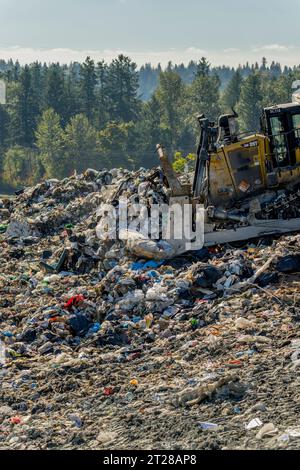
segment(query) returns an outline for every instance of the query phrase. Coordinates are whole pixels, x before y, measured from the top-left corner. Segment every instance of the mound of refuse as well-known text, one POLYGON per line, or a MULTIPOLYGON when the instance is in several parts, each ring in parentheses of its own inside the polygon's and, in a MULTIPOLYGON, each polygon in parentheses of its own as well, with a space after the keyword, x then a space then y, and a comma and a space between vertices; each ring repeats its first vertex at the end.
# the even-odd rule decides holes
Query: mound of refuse
POLYGON ((239 249, 229 246, 206 248, 177 256, 160 240, 144 252, 144 239, 127 241, 99 238, 97 231, 102 215, 101 208, 108 203, 117 207, 118 198, 125 197, 132 204, 168 203, 168 194, 158 170, 133 172, 117 170, 99 172, 88 170, 82 175, 75 175, 62 181, 49 180, 20 192, 16 197, 0 200, 0 291, 0 366, 1 388, 0 419, 0 449, 93 449, 160 448, 165 449, 298 448, 300 435, 297 413, 299 406, 297 390, 300 358, 299 306, 300 266, 300 235, 294 235, 246 243, 239 249))

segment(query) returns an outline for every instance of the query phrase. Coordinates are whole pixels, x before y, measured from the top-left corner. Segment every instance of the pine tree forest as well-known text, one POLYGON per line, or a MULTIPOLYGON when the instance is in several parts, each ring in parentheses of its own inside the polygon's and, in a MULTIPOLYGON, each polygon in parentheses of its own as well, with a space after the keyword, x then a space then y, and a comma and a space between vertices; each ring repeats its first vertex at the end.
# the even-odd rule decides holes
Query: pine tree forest
POLYGON ((108 64, 102 61, 96 62, 89 57, 82 64, 73 62, 69 65, 33 63, 22 67, 18 62, 0 60, 0 79, 6 83, 6 105, 0 105, 0 192, 8 192, 37 182, 44 178, 64 178, 75 171, 81 172, 88 168, 100 169, 119 167, 134 169, 142 167, 150 168, 158 164, 155 148, 157 143, 163 143, 180 168, 180 162, 195 152, 198 133, 196 115, 204 113, 213 120, 217 120, 219 115, 235 109, 239 116, 239 127, 241 132, 258 131, 261 107, 291 101, 291 83, 300 77, 300 67, 289 68, 273 62, 269 65, 264 57, 261 64, 246 64, 235 69, 228 67, 212 67, 204 57, 198 63, 192 62, 187 66, 169 63, 167 67, 146 65, 138 69, 129 57, 121 55, 108 64))

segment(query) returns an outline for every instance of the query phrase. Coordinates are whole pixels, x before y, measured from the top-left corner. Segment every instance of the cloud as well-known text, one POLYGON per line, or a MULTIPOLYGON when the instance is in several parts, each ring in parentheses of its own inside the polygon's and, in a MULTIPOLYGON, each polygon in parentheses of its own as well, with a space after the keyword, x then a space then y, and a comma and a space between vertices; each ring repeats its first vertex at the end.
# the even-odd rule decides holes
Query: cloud
POLYGON ((275 44, 268 44, 270 45, 265 45, 258 47, 254 47, 253 50, 255 52, 265 51, 280 52, 285 52, 295 48, 293 47, 295 46, 288 45, 290 46, 285 45, 275 44))
POLYGON ((187 54, 194 54, 199 56, 205 54, 203 55, 207 54, 207 51, 199 48, 197 48, 193 46, 190 47, 185 50, 186 55, 187 54))
POLYGON ((248 62, 253 63, 257 61, 260 62, 262 55, 266 56, 269 62, 273 60, 280 61, 283 65, 287 65, 291 66, 299 64, 300 48, 293 46, 287 46, 276 44, 271 44, 258 47, 252 47, 247 50, 243 50, 236 48, 229 48, 222 50, 205 50, 199 47, 191 46, 185 49, 178 49, 172 48, 159 51, 128 51, 120 48, 116 49, 105 49, 101 50, 89 49, 81 50, 66 48, 54 48, 50 49, 32 48, 28 48, 20 46, 14 46, 8 47, 0 43, 0 59, 7 59, 19 60, 21 64, 37 61, 49 63, 52 62, 68 63, 77 61, 80 62, 84 61, 87 56, 91 57, 97 62, 103 59, 108 62, 115 58, 121 53, 127 55, 140 66, 146 63, 150 63, 154 65, 160 63, 165 67, 170 60, 175 64, 183 63, 187 64, 192 60, 198 62, 202 56, 206 57, 212 65, 224 65, 235 66, 248 62))
POLYGON ((229 54, 232 53, 240 52, 240 49, 236 48, 226 48, 228 49, 224 49, 224 52, 229 54))
POLYGON ((9 59, 18 60, 22 63, 28 63, 36 61, 45 62, 53 62, 68 63, 77 61, 82 62, 88 55, 97 61, 103 59, 109 62, 120 54, 124 54, 130 56, 138 65, 142 65, 148 62, 155 64, 160 63, 165 66, 170 60, 174 63, 187 63, 192 60, 198 61, 203 55, 207 55, 207 51, 192 46, 184 50, 171 49, 160 51, 126 51, 122 49, 86 50, 78 50, 66 48, 43 49, 35 48, 27 48, 19 46, 2 47, 0 43, 0 59, 9 59))

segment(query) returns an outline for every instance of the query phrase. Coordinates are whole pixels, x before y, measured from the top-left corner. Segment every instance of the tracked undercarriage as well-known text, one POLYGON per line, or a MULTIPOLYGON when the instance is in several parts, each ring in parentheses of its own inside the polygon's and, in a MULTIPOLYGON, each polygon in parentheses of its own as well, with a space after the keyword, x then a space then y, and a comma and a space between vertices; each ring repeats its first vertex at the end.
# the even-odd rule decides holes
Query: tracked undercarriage
MULTIPOLYGON (((236 122, 237 113, 219 117, 218 127, 203 115, 198 118, 201 131, 193 182, 193 186, 183 185, 175 174, 163 148, 158 146, 160 160, 166 184, 169 188, 171 204, 192 204, 197 219, 197 206, 202 203, 205 212, 204 221, 204 242, 206 246, 292 232, 300 230, 300 103, 291 103, 263 109, 260 132, 256 134, 238 134, 236 122)), ((171 241, 175 243, 177 252, 184 251, 185 242, 171 241)))
POLYGON ((162 237, 158 243, 136 233, 132 233, 128 245, 139 256, 162 259, 207 246, 241 241, 293 232, 300 231, 300 103, 289 103, 264 109, 261 118, 261 131, 255 134, 237 134, 237 113, 221 116, 217 126, 203 115, 198 117, 201 131, 194 174, 193 183, 183 180, 176 175, 164 149, 161 145, 157 146, 164 181, 169 197, 169 238, 162 237), (172 215, 174 207, 179 207, 182 214, 191 209, 190 230, 186 233, 185 216, 179 221, 172 215), (176 236, 178 225, 181 225, 181 236, 176 236), (161 240, 166 240, 168 244, 162 245, 161 240))
POLYGON ((280 194, 276 193, 266 194, 259 198, 251 199, 246 207, 234 208, 228 212, 218 210, 209 206, 207 210, 208 217, 205 226, 205 245, 208 246, 216 244, 230 242, 246 240, 272 235, 277 235, 300 230, 300 190, 293 193, 289 191, 281 191, 280 194))

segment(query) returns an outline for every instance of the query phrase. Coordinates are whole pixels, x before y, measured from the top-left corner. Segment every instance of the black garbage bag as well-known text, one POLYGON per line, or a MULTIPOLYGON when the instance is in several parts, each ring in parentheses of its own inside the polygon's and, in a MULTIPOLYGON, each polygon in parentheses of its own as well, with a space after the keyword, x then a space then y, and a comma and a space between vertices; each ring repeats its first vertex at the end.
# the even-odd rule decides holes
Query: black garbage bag
POLYGON ((279 259, 276 266, 276 270, 281 273, 291 273, 300 272, 300 254, 296 254, 294 255, 290 255, 283 257, 279 259))
POLYGON ((85 314, 75 314, 70 317, 68 321, 71 331, 75 336, 84 336, 88 331, 92 323, 87 317, 85 314))
POLYGON ((191 255, 191 256, 199 261, 204 261, 209 259, 210 258, 210 254, 208 249, 205 247, 203 247, 203 248, 199 250, 195 250, 188 253, 191 255))
POLYGON ((120 329, 116 328, 113 332, 113 329, 108 331, 103 334, 101 334, 97 341, 98 346, 123 346, 129 344, 130 344, 130 340, 126 332, 120 330, 120 329))
POLYGON ((33 328, 28 328, 23 331, 18 339, 19 339, 19 341, 27 343, 31 343, 35 341, 37 337, 37 333, 35 329, 33 328))
POLYGON ((274 272, 272 273, 267 272, 262 274, 257 278, 256 283, 258 285, 262 288, 272 284, 276 284, 279 280, 279 277, 277 272, 274 272))
POLYGON ((194 286, 204 288, 209 288, 213 286, 217 281, 219 279, 222 277, 222 273, 216 268, 212 266, 208 266, 202 271, 201 275, 196 278, 194 286))

